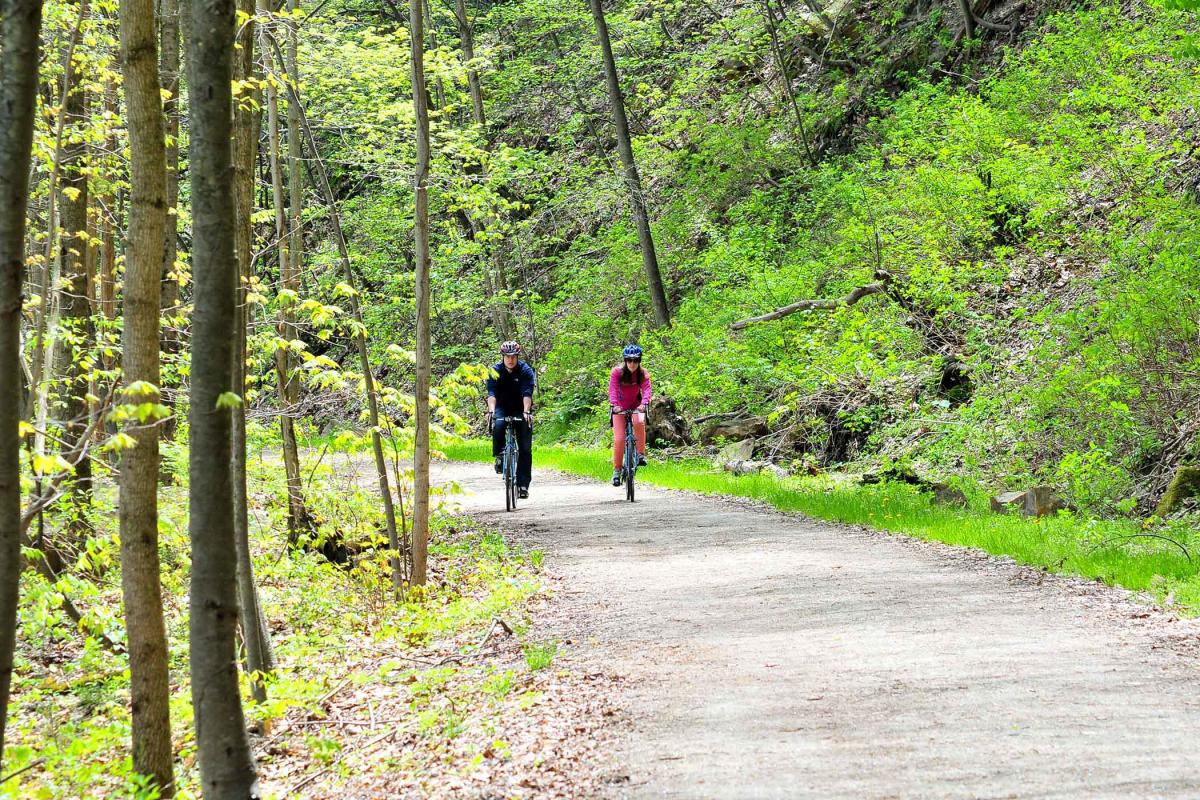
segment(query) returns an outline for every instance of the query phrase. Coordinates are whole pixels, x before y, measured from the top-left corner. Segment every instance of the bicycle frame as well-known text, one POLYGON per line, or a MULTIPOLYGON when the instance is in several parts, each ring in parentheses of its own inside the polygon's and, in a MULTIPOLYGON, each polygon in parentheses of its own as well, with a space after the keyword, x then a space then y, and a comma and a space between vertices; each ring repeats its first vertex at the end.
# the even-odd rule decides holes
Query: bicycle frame
POLYGON ((524 421, 523 417, 513 417, 497 417, 495 421, 505 425, 505 445, 502 456, 502 469, 505 485, 506 511, 515 511, 518 492, 517 482, 516 478, 519 449, 517 438, 514 432, 514 423, 524 421))
POLYGON ((626 411, 614 411, 613 416, 624 416, 626 429, 625 446, 623 458, 622 477, 626 487, 626 497, 630 502, 634 502, 635 488, 635 477, 637 469, 637 453, 633 419, 636 409, 626 411))

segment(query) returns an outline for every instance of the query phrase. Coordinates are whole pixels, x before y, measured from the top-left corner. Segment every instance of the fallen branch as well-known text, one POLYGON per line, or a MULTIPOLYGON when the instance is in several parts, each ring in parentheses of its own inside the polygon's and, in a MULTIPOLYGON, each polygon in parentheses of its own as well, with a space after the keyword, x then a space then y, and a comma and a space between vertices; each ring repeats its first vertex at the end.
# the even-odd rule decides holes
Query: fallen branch
POLYGON ((732 324, 730 329, 737 331, 756 323, 776 320, 795 313, 816 310, 834 310, 838 308, 852 306, 864 298, 876 294, 888 292, 893 286, 894 276, 882 269, 875 272, 876 282, 860 286, 841 298, 831 299, 813 299, 803 300, 777 309, 766 314, 741 320, 732 324))
POLYGON ((1120 540, 1126 540, 1134 538, 1150 538, 1157 539, 1168 542, 1178 548, 1191 564, 1193 560, 1191 554, 1184 544, 1178 541, 1169 537, 1160 534, 1146 533, 1136 533, 1134 534, 1124 535, 1111 537, 1102 541, 1089 550, 1089 554, 1112 542, 1120 540))

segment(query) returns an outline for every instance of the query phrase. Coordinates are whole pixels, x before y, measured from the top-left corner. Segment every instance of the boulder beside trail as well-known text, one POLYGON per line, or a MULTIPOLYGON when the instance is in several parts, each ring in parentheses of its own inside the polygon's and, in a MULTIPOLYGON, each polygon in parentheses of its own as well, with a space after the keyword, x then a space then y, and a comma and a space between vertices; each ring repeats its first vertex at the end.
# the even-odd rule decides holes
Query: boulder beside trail
POLYGON ((991 509, 997 513, 1008 513, 1016 511, 1026 516, 1035 517, 1043 517, 1064 509, 1066 505, 1051 486, 1039 485, 1026 490, 1007 492, 994 496, 991 500, 991 509))
POLYGON ((711 424, 704 429, 699 437, 702 445, 710 445, 716 443, 719 439, 736 440, 755 439, 766 435, 768 431, 766 420, 760 417, 746 419, 721 421, 711 424))
POLYGON ((719 452, 717 458, 717 463, 728 470, 730 464, 748 461, 752 458, 755 446, 755 440, 752 438, 733 442, 724 446, 719 452))
POLYGON ((766 473, 778 478, 788 477, 791 473, 784 468, 768 461, 750 460, 733 460, 723 464, 723 468, 728 472, 738 476, 766 473))
POLYGON ((1167 489, 1155 510, 1155 516, 1166 517, 1187 498, 1200 496, 1200 466, 1192 465, 1183 465, 1178 468, 1167 489))

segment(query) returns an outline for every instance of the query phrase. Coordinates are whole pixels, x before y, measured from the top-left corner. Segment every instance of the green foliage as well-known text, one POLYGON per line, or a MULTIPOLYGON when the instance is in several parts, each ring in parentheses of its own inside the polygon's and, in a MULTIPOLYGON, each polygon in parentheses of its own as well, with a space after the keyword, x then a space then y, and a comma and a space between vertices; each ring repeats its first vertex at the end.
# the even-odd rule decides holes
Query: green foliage
POLYGON ((533 672, 547 668, 553 663, 558 651, 558 642, 543 642, 541 643, 530 643, 525 645, 522 650, 528 668, 533 672))

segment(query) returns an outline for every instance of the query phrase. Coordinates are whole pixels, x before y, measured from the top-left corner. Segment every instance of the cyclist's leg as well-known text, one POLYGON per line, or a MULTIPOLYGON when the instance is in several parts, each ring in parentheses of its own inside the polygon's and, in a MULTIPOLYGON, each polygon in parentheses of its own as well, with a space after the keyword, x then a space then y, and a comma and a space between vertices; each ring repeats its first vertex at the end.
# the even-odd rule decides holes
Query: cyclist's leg
POLYGON ((532 434, 531 427, 522 420, 515 424, 515 432, 517 436, 518 446, 517 482, 518 486, 527 488, 530 484, 532 468, 532 434))
POLYGON ((497 411, 497 418, 493 425, 492 433, 493 457, 498 457, 502 454, 505 444, 505 424, 500 421, 501 412, 497 411))
POLYGON ((625 445, 626 433, 626 421, 623 415, 615 414, 612 417, 612 422, 614 438, 613 453, 613 469, 620 470, 622 466, 625 445))
POLYGON ((646 423, 644 414, 638 412, 633 416, 634 431, 636 443, 636 449, 638 454, 644 456, 646 452, 646 423))

